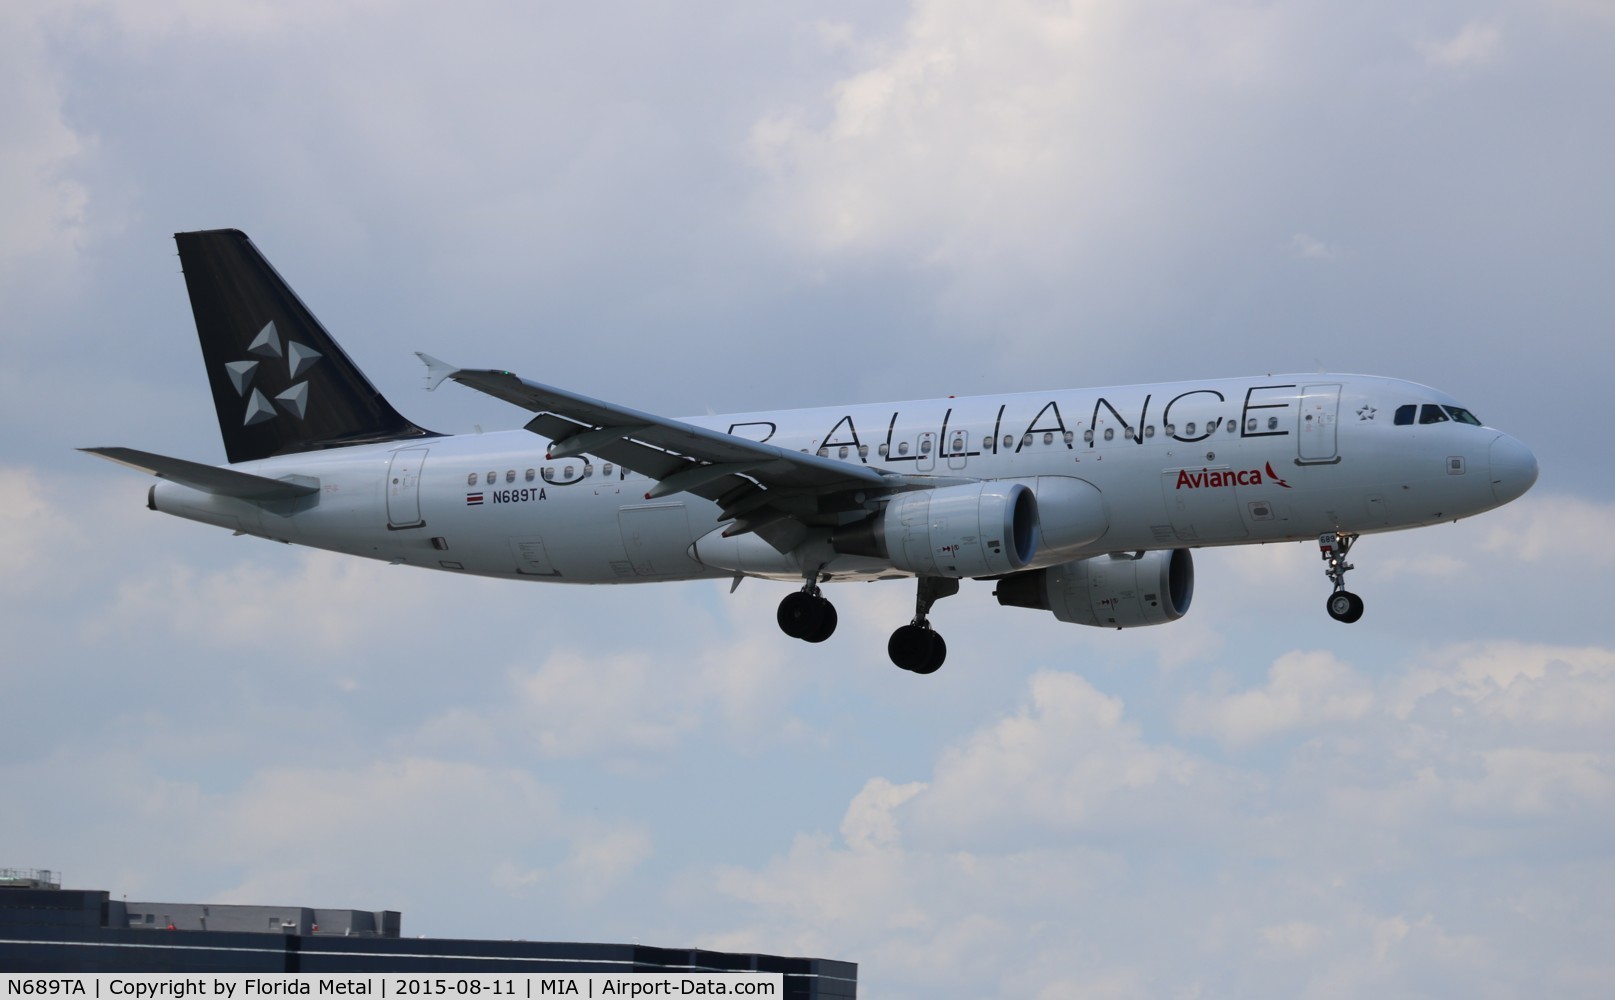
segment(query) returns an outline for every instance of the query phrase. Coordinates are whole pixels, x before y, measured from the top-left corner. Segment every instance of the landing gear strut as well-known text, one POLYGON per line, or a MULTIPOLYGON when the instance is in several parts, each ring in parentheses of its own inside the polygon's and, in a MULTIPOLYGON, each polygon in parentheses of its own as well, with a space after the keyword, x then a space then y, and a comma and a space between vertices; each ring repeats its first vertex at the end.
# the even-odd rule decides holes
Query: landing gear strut
POLYGON ((934 673, 946 659, 946 644, 940 635, 932 629, 928 621, 928 614, 936 600, 958 593, 959 580, 936 577, 919 577, 916 604, 916 615, 912 622, 895 630, 888 643, 888 653, 894 664, 903 669, 922 674, 934 673))
POLYGON ((1327 599, 1326 608, 1331 617, 1344 623, 1354 623, 1363 616, 1364 604, 1361 598, 1345 589, 1345 573, 1355 567, 1345 561, 1348 552, 1359 536, 1338 532, 1330 532, 1319 536, 1320 553, 1327 565, 1326 575, 1333 584, 1333 591, 1327 599))
POLYGON ((787 595, 780 603, 777 614, 777 621, 782 631, 788 636, 813 643, 823 642, 833 634, 838 622, 838 615, 832 603, 820 593, 818 583, 821 567, 816 567, 807 577, 807 581, 801 590, 787 595))

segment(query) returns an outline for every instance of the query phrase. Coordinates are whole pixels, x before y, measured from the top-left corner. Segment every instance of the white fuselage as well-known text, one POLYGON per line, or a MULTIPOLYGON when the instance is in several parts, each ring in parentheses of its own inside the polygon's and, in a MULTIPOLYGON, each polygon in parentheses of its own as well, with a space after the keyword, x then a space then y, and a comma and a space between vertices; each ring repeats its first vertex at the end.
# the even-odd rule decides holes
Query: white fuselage
MULTIPOLYGON (((841 461, 942 481, 1017 480, 1035 488, 1046 477, 1084 481, 1103 496, 1106 530, 1083 548, 1041 551, 1032 568, 1100 553, 1314 539, 1326 532, 1372 533, 1457 519, 1499 506, 1526 491, 1536 473, 1529 450, 1498 430, 1456 420, 1394 422, 1397 410, 1429 404, 1456 408, 1456 401, 1423 385, 1380 377, 1317 374, 986 396, 690 418, 687 423, 841 461)), ((717 504, 687 493, 645 500, 653 481, 591 456, 547 460, 548 441, 517 430, 304 452, 235 467, 268 478, 318 481, 319 493, 297 501, 254 504, 163 481, 152 492, 153 508, 259 536, 404 564, 484 575, 575 583, 624 583, 746 575, 801 580, 804 568, 752 534, 723 540, 717 504)), ((905 575, 867 556, 837 556, 823 569, 829 581, 905 575)))

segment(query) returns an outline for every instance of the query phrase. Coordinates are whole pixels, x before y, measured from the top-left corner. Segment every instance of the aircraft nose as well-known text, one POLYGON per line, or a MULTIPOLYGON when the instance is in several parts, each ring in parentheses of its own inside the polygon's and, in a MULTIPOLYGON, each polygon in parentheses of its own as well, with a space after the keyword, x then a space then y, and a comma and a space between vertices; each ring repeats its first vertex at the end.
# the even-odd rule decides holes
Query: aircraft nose
POLYGON ((1490 445, 1491 486, 1495 497, 1500 504, 1507 503, 1521 496, 1528 491, 1537 479, 1539 470, 1535 456, 1523 443, 1506 434, 1501 434, 1490 445))

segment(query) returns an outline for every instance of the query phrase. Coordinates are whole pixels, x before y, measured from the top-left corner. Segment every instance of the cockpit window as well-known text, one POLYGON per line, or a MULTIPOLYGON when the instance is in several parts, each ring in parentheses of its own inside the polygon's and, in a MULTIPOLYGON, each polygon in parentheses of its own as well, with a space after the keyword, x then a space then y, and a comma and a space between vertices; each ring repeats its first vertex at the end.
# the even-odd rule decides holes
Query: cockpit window
POLYGON ((1415 415, 1418 407, 1414 404, 1407 404, 1401 406, 1396 410, 1394 422, 1397 425, 1410 425, 1414 423, 1415 415))
POLYGON ((1463 408, 1454 406, 1444 406, 1445 411, 1457 422, 1477 426, 1483 426, 1480 420, 1474 416, 1471 412, 1463 408))
POLYGON ((1450 418, 1440 405, 1427 403, 1422 405, 1420 420, 1420 424, 1431 424, 1448 421, 1450 418))

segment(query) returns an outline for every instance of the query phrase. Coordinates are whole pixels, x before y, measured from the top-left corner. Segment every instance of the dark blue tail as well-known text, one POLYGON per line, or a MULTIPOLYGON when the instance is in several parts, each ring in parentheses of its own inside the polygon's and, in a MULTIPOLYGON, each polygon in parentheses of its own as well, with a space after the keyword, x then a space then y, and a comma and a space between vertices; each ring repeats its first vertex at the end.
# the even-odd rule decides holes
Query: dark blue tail
POLYGON ((228 459, 231 464, 295 452, 373 442, 436 436, 399 415, 363 375, 243 232, 236 230, 216 230, 175 235, 228 459))

